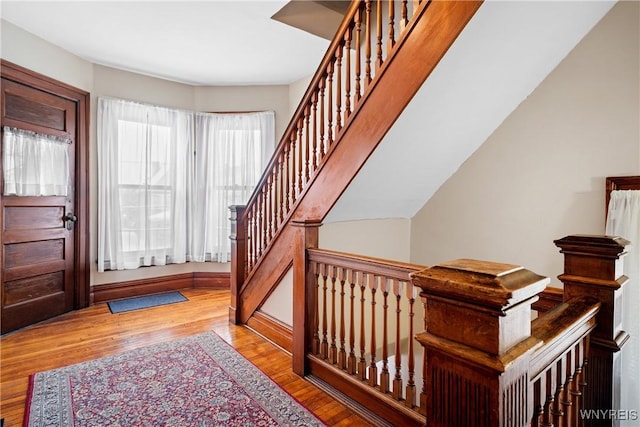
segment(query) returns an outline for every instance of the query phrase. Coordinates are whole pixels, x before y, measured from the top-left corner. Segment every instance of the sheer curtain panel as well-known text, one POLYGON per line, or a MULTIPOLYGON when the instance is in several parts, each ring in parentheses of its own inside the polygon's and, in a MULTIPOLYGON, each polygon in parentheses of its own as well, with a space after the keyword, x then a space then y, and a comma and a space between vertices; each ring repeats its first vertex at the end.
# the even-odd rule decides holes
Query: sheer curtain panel
POLYGON ((189 169, 193 150, 193 113, 116 99, 99 98, 98 106, 98 271, 129 269, 144 266, 186 262, 188 223, 188 193, 190 177, 189 169))
POLYGON ((3 127, 3 163, 4 195, 33 196, 67 196, 70 190, 69 165, 68 147, 71 140, 50 135, 40 134, 16 128, 3 127))
POLYGON ((274 150, 274 111, 239 114, 220 114, 196 113, 196 147, 193 197, 194 209, 193 224, 191 238, 191 261, 201 261, 228 262, 230 258, 230 236, 229 206, 236 204, 246 204, 274 150))
MULTIPOLYGON (((623 329, 629 333, 631 338, 623 349, 621 359, 621 370, 622 374, 621 383, 621 409, 640 411, 640 253, 640 190, 613 190, 611 194, 608 210, 606 229, 606 234, 619 236, 631 241, 629 253, 624 260, 624 274, 630 278, 630 282, 625 285, 625 290, 623 310, 623 329)), ((629 420, 620 422, 624 426, 637 426, 638 420, 629 420)))

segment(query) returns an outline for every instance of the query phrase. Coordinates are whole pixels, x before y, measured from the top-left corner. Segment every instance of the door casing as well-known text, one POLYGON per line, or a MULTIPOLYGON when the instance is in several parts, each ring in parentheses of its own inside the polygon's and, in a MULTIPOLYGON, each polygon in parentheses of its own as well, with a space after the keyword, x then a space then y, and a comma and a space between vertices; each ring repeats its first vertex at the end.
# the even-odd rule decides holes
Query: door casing
MULTIPOLYGON (((74 211, 78 218, 75 225, 74 254, 74 296, 73 309, 79 309, 89 306, 91 301, 90 286, 90 248, 89 229, 90 225, 89 198, 89 165, 90 93, 53 79, 2 59, 0 59, 0 73, 3 78, 66 99, 76 104, 75 167, 75 196, 74 211)), ((2 210, 0 210, 0 224, 4 220, 2 210)), ((0 256, 5 257, 2 252, 0 256)))

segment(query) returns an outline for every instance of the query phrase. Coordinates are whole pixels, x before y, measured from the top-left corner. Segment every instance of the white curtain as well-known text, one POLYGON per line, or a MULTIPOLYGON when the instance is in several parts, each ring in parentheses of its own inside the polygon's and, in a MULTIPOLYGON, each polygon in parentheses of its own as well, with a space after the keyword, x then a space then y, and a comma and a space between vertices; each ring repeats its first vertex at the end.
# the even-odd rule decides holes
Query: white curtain
POLYGON ((145 266, 185 262, 187 249, 188 217, 188 205, 187 192, 190 185, 189 166, 193 149, 193 113, 116 99, 99 98, 98 106, 98 271, 129 269, 145 266))
POLYGON ((229 206, 237 204, 246 204, 266 165, 274 149, 274 112, 265 112, 241 114, 218 114, 196 113, 196 146, 193 200, 193 219, 191 253, 190 260, 201 262, 205 261, 228 262, 230 258, 230 236, 229 206))
POLYGON ((68 148, 71 140, 9 127, 3 127, 3 159, 4 195, 33 196, 68 196, 70 188, 68 148))
MULTIPOLYGON (((616 190, 611 192, 611 197, 608 209, 606 228, 606 234, 623 237, 631 242, 629 253, 624 260, 624 274, 630 278, 630 282, 625 285, 623 308, 623 329, 627 331, 631 337, 622 352, 621 361, 622 366, 621 391, 621 409, 640 411, 640 190, 616 190)), ((637 426, 638 420, 633 420, 626 424, 623 420, 622 425, 637 426)))

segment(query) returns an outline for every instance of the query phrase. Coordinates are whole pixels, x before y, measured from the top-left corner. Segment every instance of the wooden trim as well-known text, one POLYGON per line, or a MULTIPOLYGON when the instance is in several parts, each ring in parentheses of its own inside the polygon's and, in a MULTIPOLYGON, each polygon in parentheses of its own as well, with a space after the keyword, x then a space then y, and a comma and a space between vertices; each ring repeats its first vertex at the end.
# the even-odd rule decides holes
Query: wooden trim
POLYGON ((280 347, 290 354, 292 353, 293 343, 293 332, 292 327, 269 315, 260 311, 256 311, 250 319, 246 323, 247 326, 262 336, 280 347))
POLYGON ((640 176, 623 176, 619 177, 607 177, 605 181, 605 222, 608 214, 608 208, 610 200, 611 191, 618 190, 640 190, 640 176))
POLYGON ((75 228, 75 294, 74 309, 86 308, 90 303, 90 217, 89 204, 90 196, 89 192, 90 186, 89 132, 90 126, 90 96, 88 92, 56 80, 0 58, 0 68, 2 77, 19 83, 28 85, 37 89, 69 100, 76 103, 76 143, 75 170, 75 212, 78 218, 75 228))
POLYGON ((425 426, 425 417, 408 408, 402 403, 393 401, 386 395, 370 387, 364 382, 358 380, 348 375, 347 373, 327 364, 323 361, 313 356, 308 356, 308 362, 315 377, 321 380, 329 386, 335 388, 384 419, 393 425, 404 426, 425 426))
POLYGON ((230 273, 226 272, 193 272, 193 282, 192 287, 195 288, 223 289, 229 289, 230 285, 230 273))
POLYGON ((217 272, 194 272, 141 279, 97 285, 92 287, 93 297, 93 303, 100 303, 125 298, 148 295, 177 290, 191 288, 199 288, 228 289, 229 279, 229 273, 217 272))
POLYGON ((564 291, 560 288, 548 287, 538 295, 540 299, 532 304, 532 309, 535 310, 540 314, 544 313, 552 309, 557 306, 563 302, 563 297, 564 291))

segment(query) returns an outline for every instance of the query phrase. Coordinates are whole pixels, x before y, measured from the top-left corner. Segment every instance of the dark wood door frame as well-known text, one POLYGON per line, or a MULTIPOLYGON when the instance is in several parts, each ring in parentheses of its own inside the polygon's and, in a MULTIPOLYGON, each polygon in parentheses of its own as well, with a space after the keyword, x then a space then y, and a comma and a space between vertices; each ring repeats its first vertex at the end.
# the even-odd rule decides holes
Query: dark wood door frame
MULTIPOLYGON (((75 183, 75 211, 78 218, 75 228, 75 260, 75 286, 74 309, 80 309, 88 306, 90 302, 90 253, 89 226, 90 222, 89 197, 89 150, 90 96, 88 92, 71 86, 2 59, 0 59, 0 70, 2 78, 14 81, 69 100, 77 104, 76 130, 75 183)), ((0 221, 3 220, 1 211, 0 213, 0 221)))

